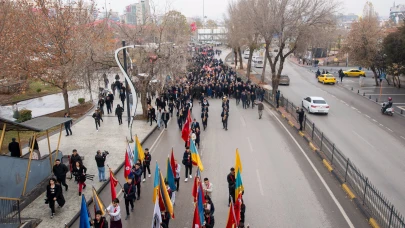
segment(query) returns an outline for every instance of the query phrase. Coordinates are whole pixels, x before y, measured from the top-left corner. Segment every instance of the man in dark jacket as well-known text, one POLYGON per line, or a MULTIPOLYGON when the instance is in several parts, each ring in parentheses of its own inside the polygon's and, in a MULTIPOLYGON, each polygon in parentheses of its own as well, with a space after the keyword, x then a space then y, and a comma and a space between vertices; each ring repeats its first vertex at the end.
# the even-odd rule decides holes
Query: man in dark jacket
POLYGON ((113 113, 112 112, 112 103, 113 103, 110 97, 108 96, 107 95, 105 102, 107 110, 107 114, 113 113))
POLYGON ((197 122, 195 118, 194 118, 193 122, 191 124, 191 130, 194 131, 195 131, 196 128, 200 128, 200 126, 198 122, 197 122))
POLYGON ((136 163, 132 169, 131 172, 133 173, 131 174, 133 177, 133 184, 136 185, 137 189, 137 197, 138 201, 140 198, 141 188, 141 184, 142 172, 141 165, 137 163, 136 163))
POLYGON ((108 95, 109 99, 111 103, 111 107, 113 107, 114 100, 114 96, 111 92, 111 90, 108 95))
POLYGON ((168 111, 166 110, 165 109, 162 115, 162 119, 164 123, 165 127, 165 130, 167 130, 167 124, 170 118, 170 115, 168 111))
POLYGON ((120 108, 120 106, 118 103, 116 110, 115 109, 115 114, 118 118, 119 125, 123 124, 122 123, 122 117, 124 110, 121 106, 120 108))
POLYGON ((95 158, 98 170, 99 182, 106 181, 105 174, 105 162, 107 154, 106 153, 102 153, 100 152, 102 151, 98 150, 96 155, 95 158))
POLYGON ((185 164, 185 182, 189 181, 188 180, 188 176, 191 180, 192 176, 192 167, 191 152, 189 148, 190 147, 186 147, 186 150, 183 155, 183 158, 182 162, 184 166, 185 164))
POLYGON ((236 103, 237 106, 240 102, 241 96, 241 94, 238 88, 235 93, 236 103))
MULTIPOLYGON (((227 178, 229 194, 232 198, 233 202, 235 202, 235 169, 233 167, 230 169, 230 173, 227 176, 227 178)), ((231 198, 229 198, 228 205, 229 207, 231 200, 230 202, 231 198)))
POLYGON ((144 174, 143 183, 146 179, 145 180, 146 176, 146 170, 148 171, 148 175, 149 179, 151 177, 150 166, 151 158, 151 154, 149 153, 149 149, 147 148, 146 147, 144 155, 143 168, 143 176, 144 174))
POLYGON ((125 103, 126 95, 124 90, 122 88, 119 95, 121 102, 122 100, 122 107, 124 108, 125 107, 125 103))
POLYGON ((20 157, 20 147, 18 141, 17 143, 15 138, 12 138, 12 142, 10 142, 8 148, 11 153, 11 157, 20 157))
POLYGON ((256 99, 255 91, 254 93, 252 90, 251 95, 251 99, 252 109, 254 109, 254 107, 255 103, 254 103, 256 99))
POLYGON ((94 118, 96 126, 96 130, 98 131, 98 127, 101 127, 100 122, 101 119, 102 121, 102 117, 100 112, 99 109, 96 109, 92 116, 94 118))
POLYGON ((223 125, 223 129, 228 130, 227 128, 229 113, 227 110, 227 108, 224 108, 224 109, 221 114, 223 125))
POLYGON ((129 204, 131 204, 131 212, 133 212, 134 208, 134 200, 136 199, 135 192, 136 194, 136 189, 134 184, 132 184, 132 179, 130 178, 128 178, 127 183, 124 184, 122 191, 124 193, 125 205, 126 212, 126 216, 125 220, 129 220, 128 219, 130 215, 129 210, 129 204))
POLYGON ((98 102, 98 105, 100 110, 103 115, 104 113, 104 106, 105 102, 103 98, 101 96, 98 102))
MULTIPOLYGON (((70 119, 70 120, 64 123, 66 132, 66 136, 69 136, 69 131, 71 136, 72 134, 71 127, 73 124, 72 120, 70 119)), ((70 117, 68 113, 65 113, 64 118, 70 118, 70 117)))
POLYGON ((202 121, 204 132, 207 126, 207 124, 208 118, 209 116, 207 111, 205 111, 201 113, 201 114, 202 121))
POLYGON ((280 90, 278 90, 276 94, 276 98, 275 96, 276 100, 276 108, 279 108, 279 104, 280 94, 280 90))
POLYGON ((76 149, 73 149, 72 155, 70 157, 70 162, 69 160, 70 168, 71 173, 72 171, 73 166, 77 165, 76 164, 76 162, 78 162, 82 163, 82 159, 80 155, 79 156, 76 149))
POLYGON ((241 95, 242 105, 245 110, 247 106, 247 96, 244 90, 241 95))
POLYGON ((91 221, 91 225, 95 227, 93 228, 106 228, 110 227, 108 225, 107 219, 106 221, 105 217, 102 217, 102 212, 100 211, 96 211, 95 216, 95 218, 91 221))
POLYGON ((205 222, 204 227, 207 228, 214 228, 215 222, 214 216, 211 214, 209 210, 207 210, 204 212, 205 222))
POLYGON ((53 172, 56 177, 58 182, 62 185, 64 186, 66 191, 68 190, 68 186, 66 183, 66 175, 69 170, 66 165, 61 163, 60 159, 56 159, 55 161, 55 165, 53 167, 53 172))
POLYGON ((296 111, 298 114, 298 118, 300 125, 300 129, 298 130, 302 131, 302 123, 304 119, 305 112, 304 112, 303 108, 299 109, 298 107, 296 111))

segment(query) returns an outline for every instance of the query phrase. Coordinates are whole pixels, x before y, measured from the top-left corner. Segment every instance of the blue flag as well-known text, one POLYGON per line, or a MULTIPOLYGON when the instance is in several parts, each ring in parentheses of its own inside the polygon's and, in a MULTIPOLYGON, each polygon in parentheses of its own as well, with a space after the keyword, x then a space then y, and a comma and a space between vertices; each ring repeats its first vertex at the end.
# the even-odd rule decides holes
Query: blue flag
POLYGON ((80 224, 79 228, 90 228, 89 212, 87 206, 84 194, 82 196, 81 210, 80 215, 80 224))
POLYGON ((168 184, 169 186, 172 191, 176 191, 175 179, 172 168, 170 162, 169 157, 167 160, 167 174, 166 178, 168 182, 168 184))

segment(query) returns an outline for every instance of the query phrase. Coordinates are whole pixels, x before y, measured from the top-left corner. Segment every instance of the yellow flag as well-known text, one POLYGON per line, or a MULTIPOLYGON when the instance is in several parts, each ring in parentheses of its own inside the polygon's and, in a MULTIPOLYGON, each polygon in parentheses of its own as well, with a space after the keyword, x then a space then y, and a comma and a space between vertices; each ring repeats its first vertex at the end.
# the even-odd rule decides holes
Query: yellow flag
POLYGON ((136 134, 136 145, 138 153, 138 160, 139 158, 142 162, 145 158, 145 155, 141 144, 136 134))
POLYGON ((241 174, 242 172, 242 165, 238 149, 236 149, 236 157, 235 168, 235 172, 236 174, 239 170, 241 174))

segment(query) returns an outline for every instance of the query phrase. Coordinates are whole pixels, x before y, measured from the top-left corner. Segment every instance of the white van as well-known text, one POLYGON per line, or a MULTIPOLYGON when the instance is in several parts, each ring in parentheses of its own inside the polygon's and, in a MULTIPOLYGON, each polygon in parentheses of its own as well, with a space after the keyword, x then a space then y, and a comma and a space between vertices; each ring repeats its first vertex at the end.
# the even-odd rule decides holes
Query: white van
POLYGON ((254 62, 253 66, 257 68, 263 68, 264 66, 264 61, 263 57, 256 57, 255 61, 254 62))
POLYGON ((243 53, 243 55, 244 59, 248 59, 249 57, 250 50, 248 49, 246 49, 243 53))

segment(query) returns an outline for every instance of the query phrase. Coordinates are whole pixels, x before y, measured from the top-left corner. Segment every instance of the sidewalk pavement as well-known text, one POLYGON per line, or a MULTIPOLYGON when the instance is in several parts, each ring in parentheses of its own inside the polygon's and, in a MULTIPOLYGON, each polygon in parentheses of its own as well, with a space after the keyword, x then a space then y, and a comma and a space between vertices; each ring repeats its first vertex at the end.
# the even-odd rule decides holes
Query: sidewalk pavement
MULTIPOLYGON (((126 112, 124 112, 123 121, 123 125, 118 125, 118 119, 112 114, 103 116, 104 122, 101 122, 101 127, 96 131, 94 119, 93 120, 91 111, 86 117, 72 127, 73 135, 68 137, 62 136, 60 148, 64 155, 70 155, 73 149, 77 149, 79 155, 84 156, 83 162, 87 169, 87 173, 95 175, 94 181, 86 180, 87 187, 82 191, 88 201, 92 195, 92 184, 97 190, 105 183, 98 180, 98 171, 96 163, 94 159, 97 150, 106 150, 110 153, 107 157, 105 164, 110 166, 114 171, 123 163, 126 149, 127 148, 126 139, 129 134, 128 132, 126 112)), ((42 194, 29 205, 21 212, 21 217, 26 218, 38 218, 43 220, 38 227, 41 228, 59 228, 70 221, 80 210, 80 206, 81 198, 78 194, 78 185, 73 180, 67 180, 70 189, 67 192, 63 190, 66 203, 63 208, 56 208, 56 214, 52 220, 50 217, 51 211, 48 205, 43 203, 47 192, 42 194)), ((140 141, 148 137, 156 127, 155 122, 151 127, 145 120, 135 120, 133 124, 133 134, 137 134, 140 141)), ((57 144, 58 134, 50 136, 51 148, 54 150, 57 144)), ((47 140, 42 140, 38 142, 40 148, 47 148, 47 140)), ((121 103, 117 96, 113 104, 121 103)), ((142 110, 141 104, 138 104, 137 112, 142 110)), ((106 166, 106 180, 110 177, 106 166)))

